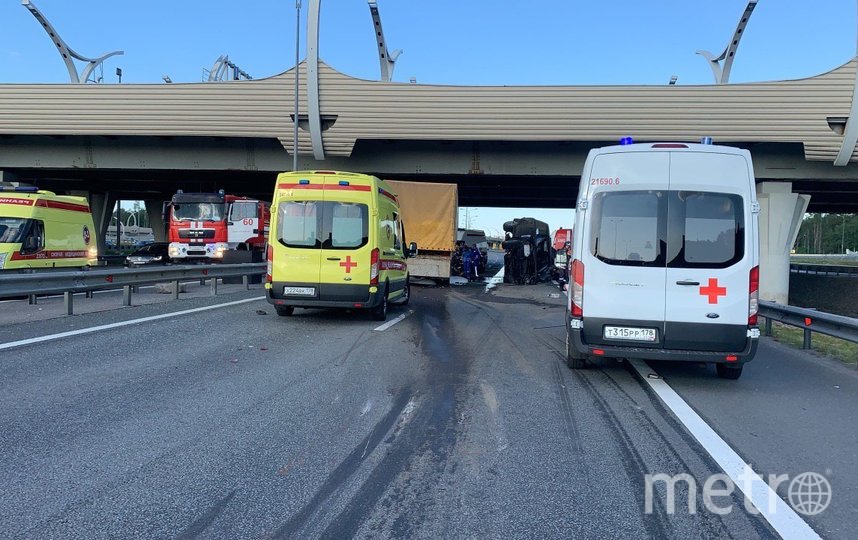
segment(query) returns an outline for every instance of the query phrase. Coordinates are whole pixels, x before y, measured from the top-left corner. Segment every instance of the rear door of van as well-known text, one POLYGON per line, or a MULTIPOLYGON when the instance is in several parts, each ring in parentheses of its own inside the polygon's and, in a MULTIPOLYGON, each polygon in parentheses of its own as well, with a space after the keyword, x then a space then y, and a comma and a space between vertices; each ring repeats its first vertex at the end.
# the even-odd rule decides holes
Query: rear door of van
POLYGON ((322 232, 322 218, 324 199, 323 180, 318 177, 311 177, 306 184, 295 183, 291 180, 278 184, 278 200, 274 241, 278 244, 272 264, 273 281, 284 284, 285 289, 277 292, 289 296, 308 298, 318 298, 318 286, 320 279, 322 232))
POLYGON ((625 152, 596 154, 589 172, 582 180, 587 207, 578 222, 583 228, 582 234, 581 259, 584 264, 583 310, 584 319, 583 333, 585 342, 646 347, 661 347, 663 338, 665 314, 666 240, 662 216, 665 212, 670 170, 669 152, 625 152))
POLYGON ((751 212, 754 185, 749 163, 743 155, 711 152, 677 151, 671 153, 667 225, 668 232, 665 343, 665 348, 713 351, 741 351, 747 342, 749 287, 750 270, 755 266, 755 248, 752 232, 756 225, 751 212))
POLYGON ((362 302, 368 299, 371 263, 371 235, 374 207, 374 197, 372 180, 346 175, 341 177, 329 174, 325 179, 325 192, 324 215, 320 256, 320 284, 321 298, 327 301, 351 301, 362 302))

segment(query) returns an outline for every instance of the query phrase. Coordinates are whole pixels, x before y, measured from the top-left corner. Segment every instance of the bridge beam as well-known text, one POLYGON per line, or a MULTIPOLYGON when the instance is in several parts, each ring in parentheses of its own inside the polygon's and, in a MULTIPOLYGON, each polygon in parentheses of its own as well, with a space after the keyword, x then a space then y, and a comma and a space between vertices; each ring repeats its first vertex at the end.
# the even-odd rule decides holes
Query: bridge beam
POLYGON ((792 192, 792 184, 787 182, 762 182, 757 185, 757 195, 760 206, 759 222, 760 230, 760 300, 776 302, 788 306, 790 252, 796 240, 804 214, 810 201, 810 196, 792 192))

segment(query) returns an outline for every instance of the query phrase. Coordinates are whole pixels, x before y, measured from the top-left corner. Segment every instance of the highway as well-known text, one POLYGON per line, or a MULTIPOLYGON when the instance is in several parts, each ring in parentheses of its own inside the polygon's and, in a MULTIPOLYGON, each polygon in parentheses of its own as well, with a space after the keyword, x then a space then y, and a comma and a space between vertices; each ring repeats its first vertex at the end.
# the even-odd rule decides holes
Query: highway
MULTIPOLYGON (((710 451, 648 385, 648 373, 657 374, 757 473, 795 476, 810 470, 824 475, 832 486, 831 504, 820 514, 802 517, 822 538, 852 538, 858 518, 858 434, 853 417, 858 409, 858 371, 763 338, 758 356, 738 381, 719 380, 711 366, 651 363, 642 377, 627 361, 608 359, 584 371, 570 371, 562 360, 564 299, 552 285, 486 287, 474 284, 457 287, 415 287, 411 306, 393 308, 385 326, 360 313, 297 310, 294 317, 277 317, 258 288, 88 313, 28 321, 26 303, 0 304, 0 453, 0 536, 7 538, 389 538, 775 538, 786 535, 763 516, 747 510, 740 491, 714 499, 732 511, 722 515, 706 510, 701 492, 691 499, 699 511, 688 513, 688 489, 678 487, 676 511, 671 513, 664 487, 657 487, 648 512, 645 474, 689 474, 700 484, 723 471, 710 451)), ((787 499, 787 482, 776 493, 787 499)))

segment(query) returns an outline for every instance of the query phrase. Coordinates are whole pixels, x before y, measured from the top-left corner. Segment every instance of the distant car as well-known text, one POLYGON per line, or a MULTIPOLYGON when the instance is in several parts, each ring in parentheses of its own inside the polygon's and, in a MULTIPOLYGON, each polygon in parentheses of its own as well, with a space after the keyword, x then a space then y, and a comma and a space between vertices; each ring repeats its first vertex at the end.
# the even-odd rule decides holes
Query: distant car
POLYGON ((168 251, 169 243, 163 242, 156 242, 144 246, 138 249, 127 256, 125 264, 128 266, 137 266, 151 264, 166 264, 170 262, 168 251))

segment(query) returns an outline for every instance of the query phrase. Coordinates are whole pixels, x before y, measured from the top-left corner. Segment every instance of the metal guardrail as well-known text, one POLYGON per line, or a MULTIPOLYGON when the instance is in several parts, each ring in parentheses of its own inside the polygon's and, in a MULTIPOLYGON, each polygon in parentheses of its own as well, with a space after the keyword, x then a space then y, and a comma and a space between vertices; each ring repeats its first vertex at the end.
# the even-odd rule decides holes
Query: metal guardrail
POLYGON ((772 335, 772 321, 775 320, 788 325, 802 328, 804 332, 803 349, 812 349, 812 333, 816 332, 848 341, 854 343, 858 343, 858 319, 816 311, 812 309, 781 305, 773 302, 760 302, 758 315, 765 318, 764 333, 768 336, 772 335))
POLYGON ((169 282, 173 284, 173 299, 178 299, 181 281, 191 280, 210 281, 212 296, 217 293, 218 279, 240 277, 245 286, 249 285, 250 277, 266 273, 266 263, 245 263, 241 264, 179 265, 156 267, 101 269, 0 274, 0 298, 28 296, 33 304, 37 295, 63 294, 67 316, 73 314, 73 294, 83 292, 90 293, 97 290, 123 289, 123 305, 131 306, 131 293, 140 285, 169 282))
POLYGON ((843 275, 858 276, 858 266, 822 264, 796 263, 790 263, 790 271, 794 273, 799 273, 821 275, 843 275))

